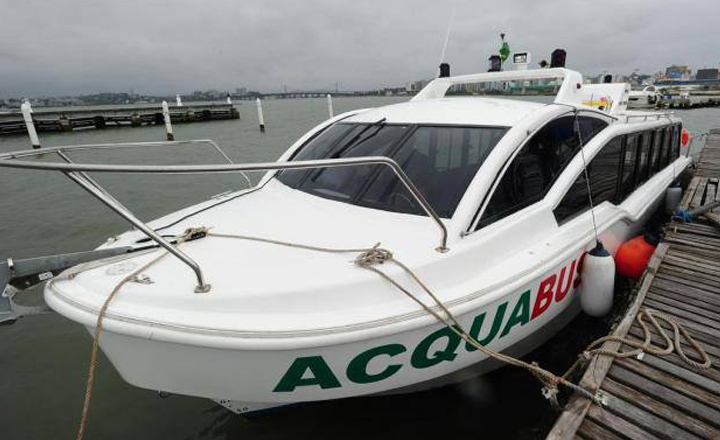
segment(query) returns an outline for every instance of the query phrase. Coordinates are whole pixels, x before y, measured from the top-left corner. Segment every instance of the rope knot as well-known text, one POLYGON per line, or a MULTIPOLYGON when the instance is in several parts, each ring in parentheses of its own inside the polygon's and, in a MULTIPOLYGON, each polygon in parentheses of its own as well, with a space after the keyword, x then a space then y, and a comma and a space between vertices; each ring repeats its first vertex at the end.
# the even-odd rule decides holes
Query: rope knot
POLYGON ((379 247, 380 243, 378 243, 372 248, 367 250, 361 254, 355 259, 355 263, 360 266, 365 267, 371 266, 375 264, 382 264, 393 259, 393 254, 389 250, 379 247))
POLYGON ((199 227, 187 228, 179 239, 180 242, 190 241, 206 237, 209 231, 209 228, 203 226, 199 227))

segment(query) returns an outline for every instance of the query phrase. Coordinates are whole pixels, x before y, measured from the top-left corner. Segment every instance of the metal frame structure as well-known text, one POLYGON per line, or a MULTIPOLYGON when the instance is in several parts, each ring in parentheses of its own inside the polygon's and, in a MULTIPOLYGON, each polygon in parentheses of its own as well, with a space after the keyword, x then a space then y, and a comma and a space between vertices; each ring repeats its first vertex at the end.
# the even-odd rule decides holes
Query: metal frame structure
POLYGON ((0 154, 0 167, 52 171, 60 172, 84 189, 151 239, 192 269, 196 276, 198 284, 196 288, 197 293, 209 292, 210 286, 204 278, 201 268, 195 261, 138 218, 126 207, 87 174, 91 172, 126 174, 204 174, 240 172, 250 186, 252 186, 245 172, 309 169, 378 165, 389 167, 395 174, 417 202, 440 229, 441 239, 437 251, 446 253, 448 232, 443 222, 416 186, 397 163, 392 159, 381 156, 374 156, 351 158, 280 162, 265 162, 245 164, 234 164, 217 144, 210 140, 194 140, 192 141, 179 141, 81 145, 46 148, 39 150, 26 150, 0 154), (67 154, 72 151, 99 150, 122 148, 157 147, 193 146, 207 144, 218 151, 228 163, 211 165, 131 165, 85 164, 73 162, 67 154), (56 154, 65 162, 38 162, 18 159, 29 158, 47 154, 56 154))

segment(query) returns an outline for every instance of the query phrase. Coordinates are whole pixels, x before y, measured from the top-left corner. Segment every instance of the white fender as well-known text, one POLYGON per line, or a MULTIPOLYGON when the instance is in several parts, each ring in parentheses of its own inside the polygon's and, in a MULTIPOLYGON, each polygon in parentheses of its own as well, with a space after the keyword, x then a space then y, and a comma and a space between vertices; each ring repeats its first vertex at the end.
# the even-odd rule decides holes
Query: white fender
POLYGON ((615 266, 614 259, 598 240, 597 247, 585 255, 582 271, 582 282, 580 298, 582 310, 589 315, 596 317, 600 317, 604 316, 611 310, 613 301, 615 274, 615 266))
POLYGON ((681 200, 682 196, 682 188, 678 185, 673 185, 667 188, 665 196, 665 208, 666 212, 670 214, 674 212, 676 207, 678 206, 681 200))

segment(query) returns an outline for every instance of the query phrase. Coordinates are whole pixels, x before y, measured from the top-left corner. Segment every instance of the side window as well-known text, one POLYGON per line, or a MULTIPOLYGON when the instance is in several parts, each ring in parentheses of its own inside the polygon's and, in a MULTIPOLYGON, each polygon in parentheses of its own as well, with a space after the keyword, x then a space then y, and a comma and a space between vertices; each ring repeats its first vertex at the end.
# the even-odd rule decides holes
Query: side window
POLYGON ((635 188, 635 173, 637 158, 637 135, 631 134, 626 137, 625 146, 623 150, 623 158, 621 170, 621 178, 618 196, 618 203, 622 202, 635 188))
POLYGON ((674 125, 673 128, 672 144, 671 155, 671 161, 673 161, 679 157, 680 149, 681 125, 674 125))
MULTIPOLYGON (((617 192, 622 153, 622 146, 623 136, 618 136, 605 145, 597 155, 588 164, 588 174, 593 201, 596 206, 605 201, 613 201, 617 192)), ((554 211, 555 216, 559 225, 590 208, 587 191, 588 187, 584 172, 581 173, 554 211)))
MULTIPOLYGON (((541 200, 562 171, 579 150, 579 143, 574 116, 565 116, 552 121, 543 127, 528 140, 506 169, 489 201, 477 228, 483 227, 541 200)), ((578 120, 584 144, 588 143, 594 136, 607 126, 606 122, 596 118, 579 116, 578 120)))
POLYGON ((668 144, 670 138, 668 134, 668 128, 667 127, 658 130, 657 136, 660 138, 659 143, 660 146, 658 147, 660 152, 659 159, 659 169, 663 169, 667 166, 669 158, 669 142, 668 144))
POLYGON ((638 147, 637 176, 636 184, 639 185, 645 182, 648 178, 650 147, 651 143, 650 136, 650 132, 645 132, 640 134, 638 143, 639 143, 638 147))
POLYGON ((662 146, 662 131, 660 129, 653 131, 653 136, 650 159, 650 173, 649 173, 651 177, 658 172, 660 168, 659 163, 660 153, 662 146))

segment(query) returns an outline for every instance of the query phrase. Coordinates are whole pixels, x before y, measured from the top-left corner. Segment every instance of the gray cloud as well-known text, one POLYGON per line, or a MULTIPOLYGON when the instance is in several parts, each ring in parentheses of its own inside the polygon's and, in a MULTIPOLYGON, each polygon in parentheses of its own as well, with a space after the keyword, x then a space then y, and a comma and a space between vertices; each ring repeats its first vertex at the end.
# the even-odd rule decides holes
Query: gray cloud
POLYGON ((285 83, 290 89, 334 88, 335 81, 345 90, 362 90, 387 85, 402 85, 414 79, 434 77, 453 3, 457 11, 446 57, 454 74, 485 70, 487 57, 499 48, 499 33, 505 30, 512 50, 531 50, 535 62, 547 57, 556 46, 568 50, 568 66, 586 73, 656 71, 672 63, 687 64, 694 69, 707 66, 717 67, 720 60, 716 40, 720 4, 717 0, 693 1, 661 0, 529 0, 498 2, 467 0, 440 2, 404 0, 369 1, 355 0, 247 0, 63 0, 0 0, 0 97, 50 95, 134 90, 147 93, 171 93, 214 88, 227 91, 242 86, 257 90, 280 90, 285 83))

